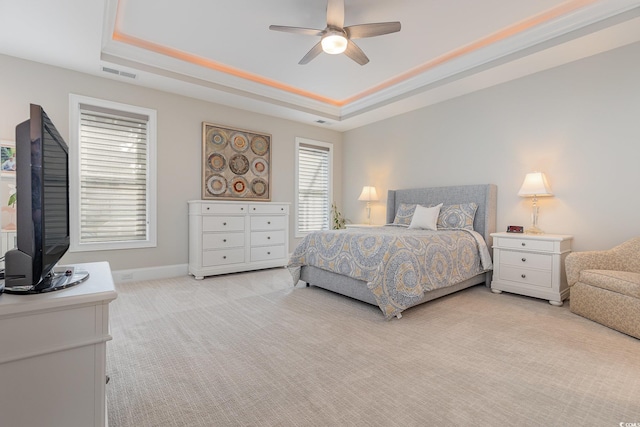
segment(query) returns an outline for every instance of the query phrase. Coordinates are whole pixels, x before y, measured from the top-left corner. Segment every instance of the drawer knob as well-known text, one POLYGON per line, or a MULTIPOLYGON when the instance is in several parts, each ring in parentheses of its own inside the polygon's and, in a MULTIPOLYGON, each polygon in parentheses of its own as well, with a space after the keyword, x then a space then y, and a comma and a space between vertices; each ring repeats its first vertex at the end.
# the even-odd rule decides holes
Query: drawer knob
POLYGON ((228 257, 224 256, 223 255, 223 259, 226 259, 228 257))
POLYGON ((244 209, 245 208, 241 207, 240 210, 243 211, 244 209))
POLYGON ((225 222, 224 221, 223 226, 226 226, 228 224, 225 222))
POLYGON ((527 245, 525 244, 527 243, 523 242, 521 244, 523 247, 527 245))
POLYGON ((254 206, 253 210, 255 211, 256 209, 254 206))
POLYGON ((210 210, 210 207, 206 207, 206 210, 210 210))
POLYGON ((272 223, 269 221, 266 223, 270 225, 272 223))
POLYGON ((227 240, 228 239, 223 239, 223 243, 224 241, 226 244, 227 240))
POLYGON ((268 255, 272 254, 270 253, 272 252, 267 252, 268 255))
POLYGON ((272 237, 268 236, 267 239, 270 240, 271 238, 272 237))
POLYGON ((521 274, 521 278, 525 279, 526 278, 526 274, 521 274))
POLYGON ((283 211, 285 209, 281 207, 281 211, 283 211))
POLYGON ((526 262, 526 258, 523 257, 521 260, 522 262, 526 262))

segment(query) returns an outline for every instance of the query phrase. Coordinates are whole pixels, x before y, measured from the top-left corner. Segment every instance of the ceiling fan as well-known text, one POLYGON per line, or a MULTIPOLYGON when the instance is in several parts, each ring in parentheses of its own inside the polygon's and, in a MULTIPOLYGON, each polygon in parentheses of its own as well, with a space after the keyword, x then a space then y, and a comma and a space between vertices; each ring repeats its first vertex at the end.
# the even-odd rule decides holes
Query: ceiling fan
POLYGON ((273 25, 269 26, 270 30, 315 36, 321 36, 321 40, 298 62, 303 65, 308 63, 323 51, 330 54, 338 54, 343 53, 360 65, 368 64, 369 60, 365 53, 351 40, 361 38, 372 37, 401 31, 401 22, 390 22, 363 24, 344 27, 344 0, 328 0, 327 7, 327 25, 324 30, 296 27, 273 25))

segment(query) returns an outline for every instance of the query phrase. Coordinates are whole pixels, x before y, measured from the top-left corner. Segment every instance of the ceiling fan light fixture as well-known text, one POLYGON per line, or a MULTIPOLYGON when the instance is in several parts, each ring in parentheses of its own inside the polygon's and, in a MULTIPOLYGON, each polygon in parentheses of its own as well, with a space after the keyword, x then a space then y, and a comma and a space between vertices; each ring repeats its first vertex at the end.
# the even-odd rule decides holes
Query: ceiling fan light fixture
POLYGON ((346 50, 348 42, 347 38, 342 34, 338 32, 330 32, 322 38, 321 43, 323 51, 329 54, 338 54, 342 53, 346 50))

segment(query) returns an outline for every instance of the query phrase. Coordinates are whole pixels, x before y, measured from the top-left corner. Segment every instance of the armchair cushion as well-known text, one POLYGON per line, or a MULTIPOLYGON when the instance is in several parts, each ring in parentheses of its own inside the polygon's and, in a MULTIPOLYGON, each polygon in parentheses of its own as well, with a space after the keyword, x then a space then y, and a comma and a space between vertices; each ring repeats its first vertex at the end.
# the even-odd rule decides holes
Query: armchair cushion
POLYGON ((606 270, 586 270, 581 272, 580 277, 580 282, 586 283, 590 285, 605 289, 636 298, 640 298, 640 273, 606 270))

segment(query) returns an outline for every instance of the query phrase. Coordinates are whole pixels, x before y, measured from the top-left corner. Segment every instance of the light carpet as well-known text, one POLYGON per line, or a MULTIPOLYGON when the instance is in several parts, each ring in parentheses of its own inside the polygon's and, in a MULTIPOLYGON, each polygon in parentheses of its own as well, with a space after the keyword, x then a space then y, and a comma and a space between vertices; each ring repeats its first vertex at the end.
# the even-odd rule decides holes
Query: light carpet
POLYGON ((118 284, 118 299, 111 304, 111 332, 114 339, 108 343, 108 413, 110 426, 556 426, 618 426, 622 423, 640 423, 640 341, 570 313, 568 304, 555 308, 545 301, 505 293, 494 295, 485 286, 477 286, 405 311, 402 318, 385 321, 379 308, 314 287, 292 286, 290 274, 283 268, 194 280, 190 277, 118 284))

